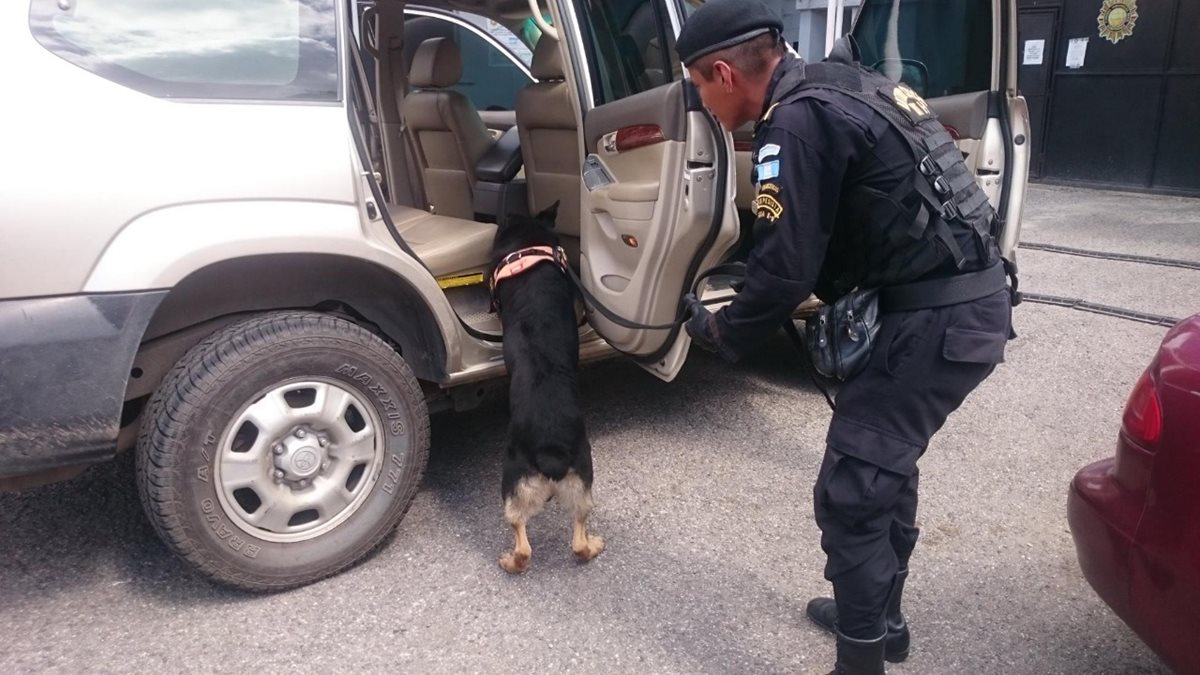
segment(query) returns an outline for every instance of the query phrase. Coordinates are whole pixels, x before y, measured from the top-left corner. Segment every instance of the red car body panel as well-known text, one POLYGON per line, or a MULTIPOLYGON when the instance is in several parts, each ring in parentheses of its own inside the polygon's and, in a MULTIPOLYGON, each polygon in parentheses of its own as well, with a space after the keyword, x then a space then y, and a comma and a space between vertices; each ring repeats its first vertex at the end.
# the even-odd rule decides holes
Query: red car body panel
POLYGON ((1073 479, 1068 500, 1068 517, 1082 571, 1099 596, 1170 666, 1181 673, 1200 673, 1200 314, 1178 324, 1168 333, 1149 370, 1162 412, 1161 435, 1157 442, 1144 443, 1124 428, 1119 433, 1115 457, 1086 466, 1073 479))

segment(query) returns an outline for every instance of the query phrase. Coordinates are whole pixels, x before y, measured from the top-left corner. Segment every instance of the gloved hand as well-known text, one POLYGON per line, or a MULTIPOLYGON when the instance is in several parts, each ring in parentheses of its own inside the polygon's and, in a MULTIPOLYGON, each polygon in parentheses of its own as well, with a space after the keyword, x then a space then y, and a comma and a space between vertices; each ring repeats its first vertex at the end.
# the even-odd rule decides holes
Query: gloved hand
POLYGON ((695 294, 689 293, 683 298, 690 316, 685 325, 685 329, 696 345, 708 351, 716 353, 731 361, 735 360, 735 356, 721 342, 715 315, 707 309, 695 294))

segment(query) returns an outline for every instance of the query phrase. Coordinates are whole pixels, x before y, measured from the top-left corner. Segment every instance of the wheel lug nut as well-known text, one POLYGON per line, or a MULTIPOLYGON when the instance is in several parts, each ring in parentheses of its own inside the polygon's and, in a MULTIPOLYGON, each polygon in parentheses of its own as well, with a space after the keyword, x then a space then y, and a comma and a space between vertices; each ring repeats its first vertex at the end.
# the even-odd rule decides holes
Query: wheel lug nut
POLYGON ((285 472, 282 470, 276 470, 274 473, 274 477, 278 480, 282 480, 285 476, 285 472))
POLYGON ((285 451, 285 447, 281 444, 276 444, 273 448, 274 454, 278 455, 282 455, 285 451))
POLYGON ((323 472, 327 471, 331 463, 327 460, 323 461, 321 467, 321 471, 323 472))
POLYGON ((296 438, 304 438, 307 436, 307 432, 303 428, 295 430, 294 434, 296 438))
POLYGON ((322 447, 325 447, 329 445, 329 439, 327 435, 321 434, 318 438, 319 445, 322 447))
POLYGON ((308 486, 309 482, 309 481, 305 479, 301 479, 303 480, 298 481, 298 485, 300 488, 304 488, 308 486))

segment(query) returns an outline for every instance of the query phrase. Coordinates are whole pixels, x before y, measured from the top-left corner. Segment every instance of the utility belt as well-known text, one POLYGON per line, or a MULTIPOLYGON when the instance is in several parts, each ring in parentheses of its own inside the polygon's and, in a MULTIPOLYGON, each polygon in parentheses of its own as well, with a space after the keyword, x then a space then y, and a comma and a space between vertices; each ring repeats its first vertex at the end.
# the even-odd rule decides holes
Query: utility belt
MULTIPOLYGON (((802 342, 791 319, 784 324, 798 345, 805 349, 814 370, 824 377, 841 381, 849 380, 865 368, 870 359, 881 324, 881 315, 885 313, 944 307, 981 299, 1003 290, 1009 290, 1014 305, 1019 303, 1015 265, 1005 260, 983 270, 900 285, 855 291, 822 308, 805 321, 805 337, 802 342), (1011 276, 1012 286, 1007 283, 1011 276)), ((833 408, 833 401, 822 385, 817 383, 833 408)))
POLYGON ((952 276, 925 280, 901 285, 882 287, 879 292, 880 311, 885 312, 900 312, 954 305, 983 298, 1009 287, 1007 281, 1011 277, 1013 281, 1012 289, 1014 305, 1018 304, 1015 265, 1005 260, 986 269, 952 276))

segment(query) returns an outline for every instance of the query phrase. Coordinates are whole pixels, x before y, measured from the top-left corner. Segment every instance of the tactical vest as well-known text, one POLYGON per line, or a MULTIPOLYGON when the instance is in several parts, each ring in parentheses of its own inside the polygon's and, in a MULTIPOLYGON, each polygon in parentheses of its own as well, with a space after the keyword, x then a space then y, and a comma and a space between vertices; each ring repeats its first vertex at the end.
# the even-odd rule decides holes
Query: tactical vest
POLYGON ((982 267, 991 267, 1001 260, 996 240, 996 214, 952 138, 923 99, 910 88, 856 63, 844 46, 823 63, 800 63, 798 75, 786 74, 776 87, 794 87, 770 107, 756 129, 756 147, 761 145, 761 136, 774 109, 826 89, 849 95, 878 113, 906 140, 913 154, 913 169, 889 193, 863 186, 851 187, 843 196, 838 219, 853 225, 835 232, 827 260, 838 259, 839 270, 821 270, 824 278, 830 271, 835 275, 818 283, 818 295, 838 297, 856 288, 872 288, 905 284, 930 276, 936 269, 963 272, 966 261, 961 242, 977 247, 977 259, 982 267))

